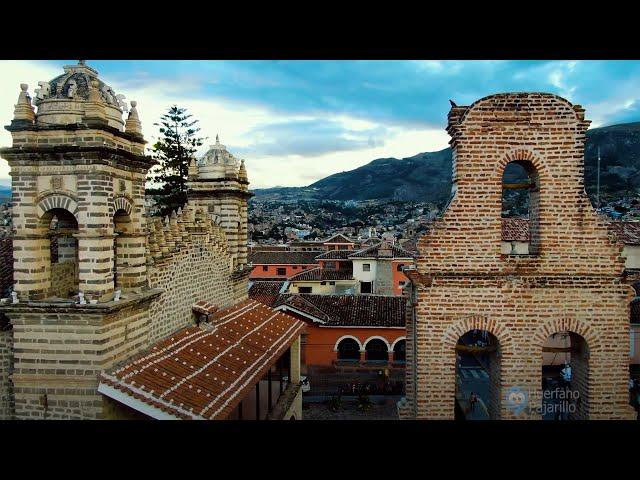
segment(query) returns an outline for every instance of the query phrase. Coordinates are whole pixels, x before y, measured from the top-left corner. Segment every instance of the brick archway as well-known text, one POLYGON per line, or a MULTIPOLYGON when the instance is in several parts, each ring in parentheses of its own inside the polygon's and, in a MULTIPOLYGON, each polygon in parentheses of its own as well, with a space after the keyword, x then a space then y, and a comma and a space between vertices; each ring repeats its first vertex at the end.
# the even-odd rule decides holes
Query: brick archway
POLYGON ((495 174, 498 175, 501 181, 505 168, 510 163, 516 161, 523 161, 530 162, 543 179, 547 171, 546 164, 542 157, 533 150, 528 148, 514 148, 505 154, 497 163, 495 169, 495 174))
POLYGON ((541 349, 546 341, 552 334, 565 331, 571 332, 580 335, 586 342, 591 352, 598 351, 603 347, 600 340, 601 335, 597 328, 579 319, 567 317, 551 320, 544 323, 538 328, 532 339, 536 347, 541 349))
POLYGON ((41 218, 48 212, 53 209, 60 209, 65 210, 72 214, 77 220, 78 205, 75 199, 69 196, 62 194, 53 194, 45 197, 38 201, 37 205, 38 217, 41 218))
POLYGON ((115 198, 113 202, 113 212, 124 211, 129 216, 132 212, 133 208, 131 203, 129 199, 123 196, 118 196, 120 197, 115 198))
MULTIPOLYGON (((502 413, 503 369, 502 364, 505 353, 510 354, 513 348, 513 342, 506 326, 484 316, 475 315, 458 320, 449 326, 442 337, 442 341, 446 357, 450 358, 451 364, 452 379, 455 384, 461 387, 457 382, 458 365, 456 347, 460 338, 470 331, 475 330, 485 330, 497 340, 497 350, 489 354, 489 364, 484 369, 489 377, 489 390, 485 405, 491 419, 501 419, 502 413)), ((459 392, 456 385, 456 399, 459 392)))
POLYGON ((571 351, 569 361, 572 372, 570 391, 577 395, 572 406, 574 410, 569 410, 565 413, 570 419, 589 420, 591 393, 592 362, 591 357, 592 353, 600 351, 602 346, 598 330, 580 319, 563 317, 543 323, 536 332, 532 340, 540 352, 541 372, 543 367, 543 359, 542 355, 544 344, 551 335, 562 332, 569 332, 571 340, 571 351))
POLYGON ((446 350, 454 351, 459 338, 469 331, 474 329, 481 330, 485 330, 497 338, 502 352, 510 351, 512 346, 512 340, 505 326, 483 316, 471 316, 455 322, 449 326, 443 335, 442 340, 443 345, 446 350))

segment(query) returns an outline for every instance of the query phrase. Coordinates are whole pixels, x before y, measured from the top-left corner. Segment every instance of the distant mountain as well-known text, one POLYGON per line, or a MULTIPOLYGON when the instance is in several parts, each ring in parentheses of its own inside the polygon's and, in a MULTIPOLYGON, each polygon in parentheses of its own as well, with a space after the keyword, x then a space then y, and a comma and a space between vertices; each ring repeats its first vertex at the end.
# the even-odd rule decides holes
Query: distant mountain
MULTIPOLYGON (((387 158, 377 159, 354 170, 333 174, 306 187, 279 187, 268 189, 257 189, 253 192, 260 197, 269 196, 275 199, 289 199, 366 200, 370 199, 431 202, 442 205, 448 200, 451 188, 452 151, 448 148, 440 151, 421 153, 405 159, 387 158)), ((591 197, 595 196, 597 177, 596 171, 598 147, 601 155, 601 198, 605 200, 624 196, 638 191, 640 187, 640 122, 636 122, 588 130, 585 151, 585 183, 587 192, 591 197)))
POLYGON ((0 203, 2 203, 2 201, 6 201, 6 200, 11 198, 11 186, 7 185, 1 185, 0 183, 0 203))

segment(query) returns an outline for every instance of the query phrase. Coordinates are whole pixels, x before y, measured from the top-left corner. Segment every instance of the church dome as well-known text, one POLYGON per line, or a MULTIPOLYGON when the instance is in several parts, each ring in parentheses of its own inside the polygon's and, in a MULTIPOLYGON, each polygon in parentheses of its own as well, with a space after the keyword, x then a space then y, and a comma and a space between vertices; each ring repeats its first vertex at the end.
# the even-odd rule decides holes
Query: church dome
POLYGON ((200 178, 210 178, 237 177, 240 161, 229 152, 228 152, 225 146, 220 144, 218 135, 216 135, 216 143, 210 146, 209 150, 198 160, 198 170, 200 178))
POLYGON ((122 131, 124 126, 123 113, 129 111, 122 95, 116 95, 113 89, 98 78, 98 72, 81 61, 76 65, 64 66, 64 73, 47 82, 43 81, 38 82, 39 88, 35 89, 34 105, 38 107, 36 114, 36 123, 43 126, 82 123, 85 116, 86 105, 88 101, 96 102, 104 108, 104 118, 109 126, 115 127, 122 131), (97 91, 90 101, 92 88, 97 91))

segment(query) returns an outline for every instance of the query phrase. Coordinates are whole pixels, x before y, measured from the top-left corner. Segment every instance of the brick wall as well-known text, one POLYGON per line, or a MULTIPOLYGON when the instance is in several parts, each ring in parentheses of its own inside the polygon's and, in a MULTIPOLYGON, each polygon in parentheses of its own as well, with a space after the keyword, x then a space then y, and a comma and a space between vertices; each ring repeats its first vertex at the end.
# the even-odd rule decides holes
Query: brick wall
POLYGON ((9 296, 13 288, 13 249, 11 237, 2 237, 0 240, 0 298, 9 296))
POLYGON ((13 388, 10 378, 13 368, 13 333, 7 319, 0 313, 0 344, 0 420, 8 420, 13 418, 14 405, 13 404, 13 388))
MULTIPOLYGON (((407 366, 407 400, 411 403, 402 409, 403 415, 437 419, 454 418, 455 345, 459 337, 471 329, 487 330, 498 338, 500 345, 500 397, 511 387, 525 388, 532 396, 531 408, 518 418, 539 418, 535 411, 541 397, 542 346, 550 334, 560 331, 572 331, 584 338, 589 349, 588 374, 578 374, 584 386, 585 417, 596 419, 632 418, 632 411, 628 404, 629 306, 634 291, 621 280, 625 261, 621 254, 622 248, 593 209, 584 191, 584 140, 589 122, 584 119, 584 110, 555 95, 516 93, 490 96, 478 101, 470 107, 453 107, 450 113, 448 129, 453 150, 453 196, 447 209, 418 242, 417 270, 423 279, 415 282, 416 343, 412 345, 413 327, 407 322, 407 360, 416 349, 416 374, 407 366), (535 255, 505 255, 501 253, 501 224, 502 176, 505 165, 512 161, 521 161, 534 168, 538 181, 534 228, 531 232, 535 255)), ((501 402, 499 418, 514 418, 514 414, 501 402)))

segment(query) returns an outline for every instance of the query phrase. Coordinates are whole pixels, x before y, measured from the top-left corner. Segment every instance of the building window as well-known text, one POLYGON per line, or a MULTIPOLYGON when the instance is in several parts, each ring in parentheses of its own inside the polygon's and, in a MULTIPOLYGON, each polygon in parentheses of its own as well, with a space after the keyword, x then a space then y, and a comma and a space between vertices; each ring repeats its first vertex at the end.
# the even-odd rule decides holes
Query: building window
POLYGON ((296 266, 293 266, 292 268, 293 270, 297 270, 298 268, 297 264, 296 266))
POLYGON ((312 293, 312 287, 307 286, 305 287, 298 287, 298 293, 312 293))
POLYGON ((333 285, 331 286, 335 285, 335 281, 331 281, 330 280, 329 285, 333 285))
POLYGON ((324 266, 325 266, 326 269, 335 269, 336 267, 336 266, 335 262, 325 262, 324 266))
POLYGON ((399 281, 398 283, 398 287, 402 288, 405 285, 405 281, 399 281))
POLYGON ((406 344, 405 340, 399 340, 394 346, 393 358, 394 362, 405 362, 406 360, 406 344))
POLYGON ((322 281, 324 282, 321 282, 321 285, 326 285, 326 281, 322 281))
POLYGON ((361 282, 360 287, 360 293, 364 294, 368 294, 372 293, 372 282, 361 282))
POLYGON ((377 339, 372 339, 367 343, 365 347, 366 353, 366 362, 388 362, 388 350, 387 346, 383 340, 377 339))
POLYGON ((285 276, 286 274, 286 268, 277 267, 276 274, 279 276, 285 276))
POLYGON ((397 266, 397 270, 398 272, 402 272, 402 268, 404 267, 404 264, 398 264, 397 266))
POLYGON ((513 247, 510 254, 537 254, 540 240, 539 235, 539 175, 532 162, 516 160, 507 164, 504 170, 502 178, 502 218, 511 218, 517 221, 525 223, 525 231, 528 230, 528 249, 523 253, 519 253, 513 247))
POLYGON ((360 348, 358 343, 354 339, 348 338, 344 338, 338 345, 338 351, 337 356, 338 360, 344 360, 359 361, 360 357, 360 348))
POLYGON ((366 263, 362 265, 362 270, 366 272, 369 272, 370 270, 370 264, 366 263))
POLYGON ((266 266, 262 266, 262 270, 265 272, 268 271, 268 266, 264 265, 266 266))

